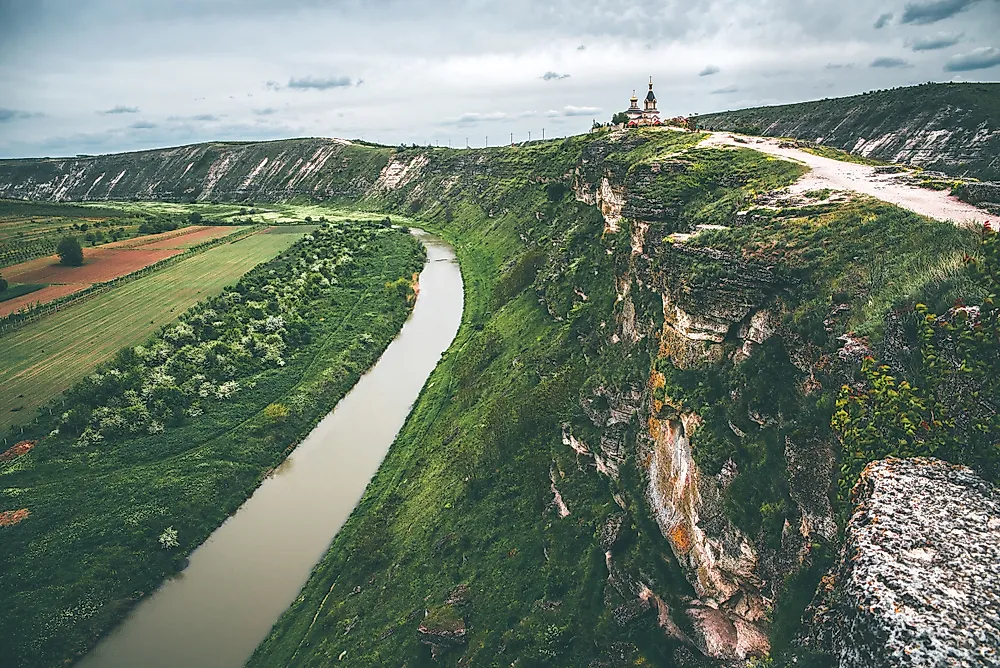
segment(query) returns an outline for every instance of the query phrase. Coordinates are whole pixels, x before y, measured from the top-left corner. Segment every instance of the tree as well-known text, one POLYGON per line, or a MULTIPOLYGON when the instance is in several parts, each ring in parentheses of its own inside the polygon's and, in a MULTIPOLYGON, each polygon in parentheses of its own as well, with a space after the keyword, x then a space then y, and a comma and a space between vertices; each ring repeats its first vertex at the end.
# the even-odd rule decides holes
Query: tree
POLYGON ((611 121, 613 125, 623 124, 627 124, 628 120, 628 115, 624 112, 616 112, 613 116, 611 121))
POLYGON ((8 286, 8 282, 1 275, 0 278, 0 293, 1 293, 7 290, 8 286))
POLYGON ((83 263, 83 253, 81 245, 76 237, 66 236, 57 244, 57 253, 60 258, 60 264, 67 266, 81 266, 83 263))
POLYGON ((168 550, 179 546, 178 536, 178 532, 174 527, 170 526, 163 531, 159 537, 159 543, 162 549, 168 550))
POLYGON ((200 224, 202 220, 202 216, 200 212, 194 211, 196 212, 191 212, 188 216, 188 222, 193 225, 196 225, 200 224))

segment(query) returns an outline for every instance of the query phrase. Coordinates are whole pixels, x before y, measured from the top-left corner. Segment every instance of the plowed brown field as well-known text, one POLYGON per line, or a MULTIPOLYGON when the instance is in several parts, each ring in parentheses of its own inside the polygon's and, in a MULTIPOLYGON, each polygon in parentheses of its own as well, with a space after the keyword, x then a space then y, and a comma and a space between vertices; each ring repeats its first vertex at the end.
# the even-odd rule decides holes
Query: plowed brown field
POLYGON ((182 253, 183 249, 126 249, 86 248, 84 252, 84 265, 79 267, 68 267, 59 265, 57 255, 41 258, 7 268, 4 273, 6 278, 11 282, 41 284, 89 284, 107 281, 134 272, 158 261, 182 253))

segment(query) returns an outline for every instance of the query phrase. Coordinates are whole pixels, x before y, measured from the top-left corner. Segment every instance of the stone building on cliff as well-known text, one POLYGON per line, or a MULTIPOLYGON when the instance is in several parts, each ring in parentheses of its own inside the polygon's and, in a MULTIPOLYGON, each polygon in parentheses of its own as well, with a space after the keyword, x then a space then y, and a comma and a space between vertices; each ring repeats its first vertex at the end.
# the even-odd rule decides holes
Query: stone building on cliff
POLYGON ((639 109, 638 100, 634 92, 630 100, 630 108, 625 112, 628 117, 627 127, 636 127, 656 125, 662 125, 657 108, 657 100, 653 90, 652 76, 650 78, 648 92, 643 102, 643 108, 639 109))

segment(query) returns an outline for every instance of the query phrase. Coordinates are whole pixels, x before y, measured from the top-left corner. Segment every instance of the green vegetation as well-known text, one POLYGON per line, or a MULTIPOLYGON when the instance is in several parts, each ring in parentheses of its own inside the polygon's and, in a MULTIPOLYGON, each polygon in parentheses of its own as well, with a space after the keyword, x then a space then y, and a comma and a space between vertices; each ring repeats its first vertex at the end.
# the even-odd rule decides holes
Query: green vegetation
POLYGON ((855 151, 860 142, 879 142, 869 158, 907 163, 958 175, 968 175, 984 179, 1000 180, 1000 169, 994 159, 1000 148, 1000 83, 929 83, 917 86, 875 91, 855 96, 702 115, 698 119, 701 128, 807 140, 846 151, 855 151), (926 141, 917 142, 920 148, 915 148, 911 139, 919 135, 926 137, 936 135, 933 146, 926 141), (985 132, 993 133, 991 137, 983 139, 985 132), (928 151, 932 151, 933 159, 928 160, 928 151))
POLYGON ((60 264, 67 266, 82 266, 84 259, 82 249, 80 244, 76 237, 70 236, 66 236, 61 239, 57 246, 56 251, 60 259, 60 264))
POLYGON ((86 376, 99 364, 109 360, 120 348, 138 344, 159 328, 175 320, 180 313, 202 300, 213 296, 251 269, 285 251, 296 241, 296 235, 256 234, 236 242, 224 244, 194 256, 179 260, 167 268, 136 279, 41 318, 3 336, 0 351, 0 383, 5 387, 16 387, 0 416, 0 430, 32 420, 37 409, 86 376), (48 362, 58 358, 59 364, 48 362))
MULTIPOLYGON (((0 464, 0 507, 29 510, 17 525, 0 527, 0 636, 0 663, 19 666, 53 665, 84 650, 138 599, 183 564, 184 556, 236 509, 284 454, 340 399, 377 357, 402 325, 413 299, 385 285, 416 272, 423 262, 420 246, 411 236, 388 227, 360 223, 321 227, 217 296, 203 301, 142 345, 129 347, 69 391, 24 432, 24 438, 37 442, 33 450, 0 464)), ((258 235, 253 238, 288 244, 295 239, 288 235, 258 235)))
POLYGON ((976 467, 988 480, 1000 481, 1000 412, 996 403, 1000 392, 1000 314, 997 302, 1000 291, 1000 235, 985 228, 981 259, 969 258, 973 275, 986 294, 968 307, 960 301, 942 315, 936 315, 924 304, 915 305, 919 357, 910 369, 896 370, 869 357, 863 362, 860 385, 843 385, 832 422, 844 446, 845 454, 841 470, 841 493, 846 494, 867 462, 888 457, 931 456, 976 467))
POLYGON ((46 286, 37 284, 18 284, 10 285, 6 280, 0 277, 0 302, 6 301, 29 294, 46 286))
MULTIPOLYGON (((788 448, 804 444, 853 469, 852 454, 840 452, 835 414, 844 409, 860 434, 897 407, 883 380, 861 367, 859 349, 881 360, 914 388, 912 406, 951 387, 916 381, 921 303, 929 313, 946 313, 956 299, 985 304, 985 283, 964 258, 985 256, 976 234, 865 198, 775 210, 760 196, 795 181, 804 168, 749 150, 698 149, 702 135, 648 128, 476 151, 345 146, 319 140, 198 146, 196 165, 156 194, 177 199, 206 194, 205 175, 223 156, 238 165, 213 187, 241 201, 229 204, 155 202, 148 211, 175 218, 199 211, 205 221, 336 220, 351 203, 370 209, 370 221, 401 211, 456 245, 467 293, 462 328, 421 393, 405 425, 361 501, 298 597, 251 659, 251 666, 368 665, 676 665, 696 652, 663 631, 658 598, 682 634, 697 637, 687 609, 697 594, 649 506, 654 425, 696 412, 701 422, 689 432, 694 458, 706 476, 727 471, 720 499, 701 516, 708 534, 729 521, 755 546, 763 596, 774 601, 770 627, 774 656, 758 665, 778 665, 791 656, 803 609, 838 548, 819 533, 789 548, 805 515, 789 475, 788 448), (465 635, 435 663, 417 632, 421 628, 465 635), (684 336, 667 303, 691 316, 688 325, 721 324, 718 344, 684 336), (300 178, 288 165, 322 148, 326 167, 300 178), (276 175, 244 188, 249 172, 267 158, 276 175), (380 178, 388 161, 412 170, 399 185, 380 178), (752 314, 769 316, 761 343, 748 339, 752 314), (844 384, 852 385, 860 403, 837 406, 844 384)), ((19 588, 3 604, 30 611, 6 638, 44 628, 54 610, 74 609, 93 591, 126 605, 136 591, 113 590, 99 568, 136 568, 138 588, 150 587, 235 506, 302 425, 297 392, 275 384, 311 354, 314 336, 278 369, 267 366, 268 354, 292 339, 271 340, 241 369, 255 378, 227 400, 216 392, 229 378, 212 378, 203 398, 181 344, 203 330, 205 305, 121 362, 130 369, 125 381, 102 369, 92 387, 30 428, 84 444, 47 450, 47 440, 9 466, 26 468, 5 485, 32 514, 3 532, 36 531, 39 544, 81 546, 99 511, 120 521, 102 537, 79 588, 69 584, 66 562, 45 551, 39 568, 48 567, 47 602, 30 608, 19 588), (149 395, 125 393, 155 376, 143 359, 168 343, 169 381, 159 375, 149 395), (59 495, 83 500, 72 523, 47 525, 59 495), (36 453, 55 452, 62 468, 28 467, 36 453), (146 432, 164 427, 162 435, 127 434, 126 410, 146 432), (96 500, 80 491, 86 484, 108 496, 96 500), (54 488, 56 479, 73 481, 69 491, 54 488)), ((96 634, 116 614, 109 603, 53 641, 53 658, 96 634)), ((404 302, 407 272, 384 272, 376 292, 389 305, 404 302)), ((949 316, 954 334, 935 334, 935 355, 947 356, 969 328, 949 316)), ((836 500, 837 482, 818 463, 811 493, 836 500)), ((140 162, 120 192, 147 192, 140 162)), ((323 357, 304 374, 340 364, 323 357)), ((332 332, 313 315, 300 323, 332 332)), ((862 442, 861 459, 875 455, 874 444, 862 442)), ((113 156, 97 159, 108 172, 117 167, 113 156)), ((124 203, 121 210, 134 215, 144 204, 124 203)), ((330 306, 359 303, 354 293, 330 306)), ((191 354, 209 356, 198 339, 191 354)), ((0 542, 0 555, 20 553, 0 542)))

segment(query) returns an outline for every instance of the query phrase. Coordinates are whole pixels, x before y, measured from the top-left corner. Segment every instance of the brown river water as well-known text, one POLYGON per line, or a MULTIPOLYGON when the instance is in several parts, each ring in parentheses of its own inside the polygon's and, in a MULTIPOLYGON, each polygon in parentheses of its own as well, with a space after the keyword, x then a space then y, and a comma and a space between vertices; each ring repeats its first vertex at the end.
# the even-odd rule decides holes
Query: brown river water
POLYGON ((76 665, 88 668, 229 668, 243 665, 283 611, 290 605, 356 504, 396 436, 426 380, 457 333, 463 310, 463 283, 452 247, 431 235, 415 232, 427 249, 428 261, 420 275, 420 290, 413 313, 376 364, 238 510, 190 555, 190 565, 135 607, 128 617, 76 665))

